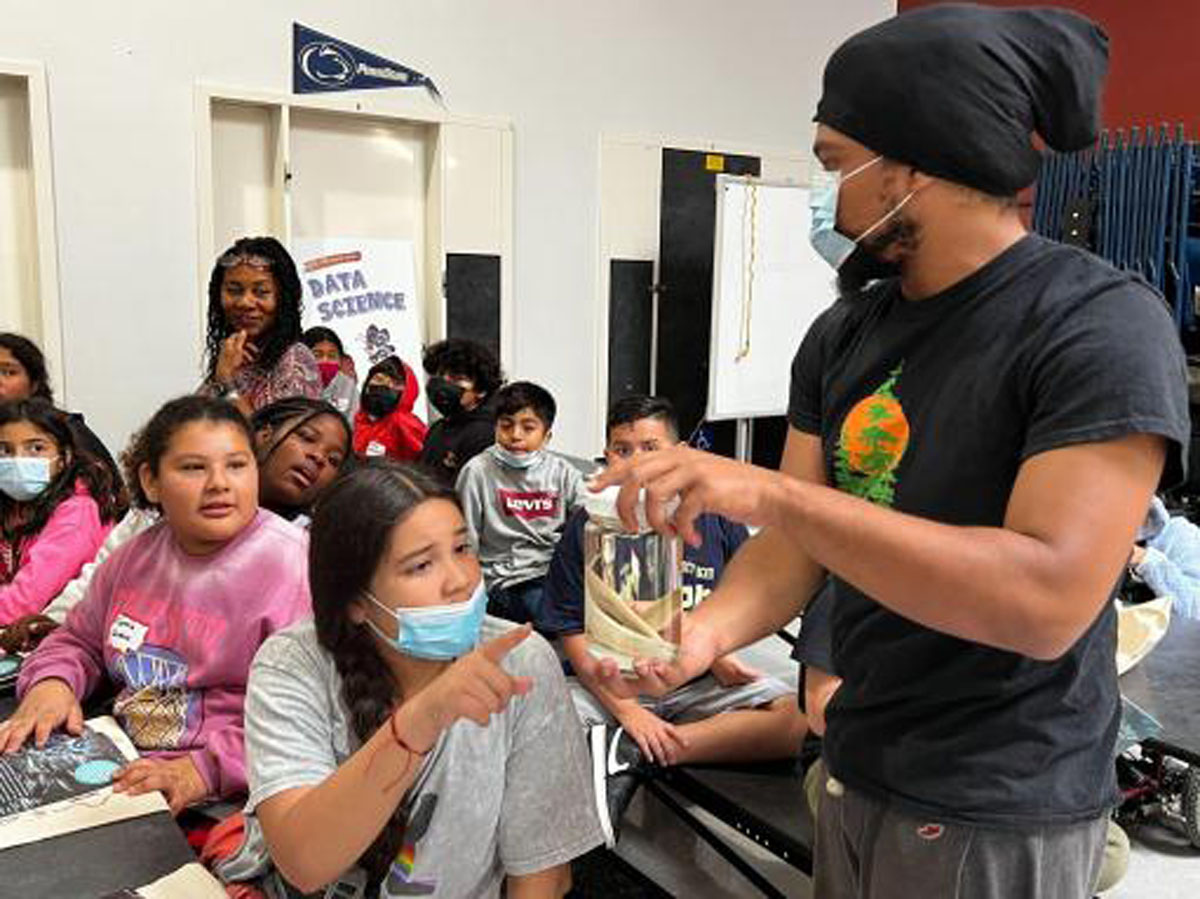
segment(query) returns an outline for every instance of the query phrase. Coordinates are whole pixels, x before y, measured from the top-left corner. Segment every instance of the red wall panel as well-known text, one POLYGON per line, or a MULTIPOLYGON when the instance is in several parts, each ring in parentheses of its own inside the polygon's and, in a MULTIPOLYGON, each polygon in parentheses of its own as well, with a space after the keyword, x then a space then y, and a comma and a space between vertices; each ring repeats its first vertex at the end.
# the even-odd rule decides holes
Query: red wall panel
MULTIPOLYGON (((1183 122, 1193 137, 1200 122, 1200 2, 1194 0, 1022 0, 982 0, 988 6, 1056 6, 1074 10, 1100 23, 1110 37, 1110 66, 1105 95, 1104 122, 1107 127, 1183 122)), ((897 0, 900 12, 934 4, 940 0, 897 0)))

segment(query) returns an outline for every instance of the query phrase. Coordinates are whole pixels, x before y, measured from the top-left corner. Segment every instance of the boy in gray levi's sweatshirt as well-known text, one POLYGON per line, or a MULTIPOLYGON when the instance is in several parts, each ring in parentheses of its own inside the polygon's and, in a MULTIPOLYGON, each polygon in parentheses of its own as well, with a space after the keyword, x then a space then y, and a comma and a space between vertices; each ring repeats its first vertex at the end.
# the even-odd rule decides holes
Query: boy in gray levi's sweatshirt
POLYGON ((556 403, 548 390, 528 382, 515 382, 501 389, 496 395, 496 443, 472 459, 461 469, 456 486, 471 540, 478 552, 489 597, 488 613, 521 623, 532 622, 541 630, 544 578, 568 516, 583 501, 584 475, 564 459, 545 449, 556 413, 556 403))

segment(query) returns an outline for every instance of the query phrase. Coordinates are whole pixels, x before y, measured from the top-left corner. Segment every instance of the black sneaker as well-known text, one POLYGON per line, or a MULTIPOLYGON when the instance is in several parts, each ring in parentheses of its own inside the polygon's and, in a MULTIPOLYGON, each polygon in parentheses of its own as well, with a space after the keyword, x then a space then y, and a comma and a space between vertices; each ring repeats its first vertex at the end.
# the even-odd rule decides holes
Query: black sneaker
POLYGON ((621 820, 635 793, 647 764, 638 746, 621 727, 611 730, 607 725, 599 724, 591 727, 589 737, 592 760, 594 797, 606 845, 611 850, 616 844, 621 820))

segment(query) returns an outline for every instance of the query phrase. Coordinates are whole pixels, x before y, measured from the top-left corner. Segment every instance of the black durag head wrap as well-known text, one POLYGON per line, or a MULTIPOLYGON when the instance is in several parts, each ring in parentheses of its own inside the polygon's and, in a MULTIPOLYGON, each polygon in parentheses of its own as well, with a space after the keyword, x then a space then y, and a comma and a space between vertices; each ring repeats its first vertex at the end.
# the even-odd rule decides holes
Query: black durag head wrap
POLYGON ((902 14, 852 36, 836 50, 825 68, 823 90, 815 119, 888 158, 909 165, 925 173, 1004 198, 1013 195, 1036 180, 1041 160, 1030 135, 1035 131, 1053 149, 1066 152, 1084 149, 1095 141, 1099 128, 1101 87, 1107 69, 1108 39, 1101 27, 1077 14, 1053 9, 994 9, 971 4, 946 4, 902 14))

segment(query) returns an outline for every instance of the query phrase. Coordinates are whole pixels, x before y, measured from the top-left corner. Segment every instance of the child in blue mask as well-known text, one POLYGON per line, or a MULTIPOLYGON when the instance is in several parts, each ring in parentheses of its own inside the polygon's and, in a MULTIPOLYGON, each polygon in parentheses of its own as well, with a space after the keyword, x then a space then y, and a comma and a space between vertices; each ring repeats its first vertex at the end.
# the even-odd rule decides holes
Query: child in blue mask
POLYGON ((250 794, 240 848, 216 867, 226 882, 255 881, 270 895, 315 892, 337 882, 337 895, 385 897, 429 895, 496 897, 507 884, 508 895, 560 897, 569 889, 569 861, 602 842, 596 812, 574 799, 588 789, 587 763, 556 654, 540 636, 486 616, 480 565, 454 495, 420 470, 377 458, 336 481, 317 506, 311 527, 310 572, 314 618, 268 639, 254 661, 247 695, 246 736, 250 794))
POLYGON ((6 626, 19 619, 40 613, 93 556, 126 507, 124 489, 114 480, 110 470, 79 450, 68 416, 41 398, 0 405, 0 626, 6 626))
POLYGON ((583 474, 568 461, 546 449, 556 414, 555 398, 540 385, 516 381, 502 388, 496 396, 495 445, 471 459, 458 475, 457 486, 471 538, 477 547, 493 614, 520 623, 533 622, 541 631, 545 628, 544 584, 551 560, 568 518, 582 504, 583 474))

